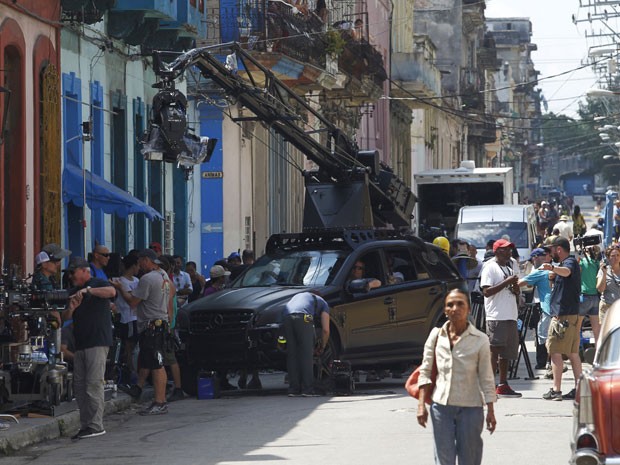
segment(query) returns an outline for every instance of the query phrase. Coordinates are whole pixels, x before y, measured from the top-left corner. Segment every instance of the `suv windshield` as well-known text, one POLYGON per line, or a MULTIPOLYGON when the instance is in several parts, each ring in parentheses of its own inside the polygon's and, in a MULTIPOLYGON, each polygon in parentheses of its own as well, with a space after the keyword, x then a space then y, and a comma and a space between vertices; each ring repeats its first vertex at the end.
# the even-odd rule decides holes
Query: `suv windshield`
POLYGON ((317 286, 323 286, 329 284, 349 253, 345 251, 285 251, 285 252, 263 256, 249 268, 242 278, 234 283, 233 287, 267 286, 274 285, 317 286))
POLYGON ((505 235, 509 236, 511 242, 515 244, 517 248, 528 248, 528 238, 527 223, 521 222, 478 222, 476 223, 462 223, 458 225, 458 230, 457 237, 474 245, 478 248, 484 249, 488 240, 496 240, 505 235))

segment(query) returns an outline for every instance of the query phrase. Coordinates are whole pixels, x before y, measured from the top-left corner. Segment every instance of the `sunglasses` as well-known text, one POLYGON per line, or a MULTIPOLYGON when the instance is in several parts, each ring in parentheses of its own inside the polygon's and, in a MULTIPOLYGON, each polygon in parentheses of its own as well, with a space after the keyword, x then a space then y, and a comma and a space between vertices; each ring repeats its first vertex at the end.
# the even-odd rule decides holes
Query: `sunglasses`
POLYGON ((353 269, 356 270, 363 270, 366 268, 362 266, 354 266, 353 269))
POLYGON ((106 258, 109 258, 110 257, 110 253, 98 253, 98 255, 100 255, 106 258))

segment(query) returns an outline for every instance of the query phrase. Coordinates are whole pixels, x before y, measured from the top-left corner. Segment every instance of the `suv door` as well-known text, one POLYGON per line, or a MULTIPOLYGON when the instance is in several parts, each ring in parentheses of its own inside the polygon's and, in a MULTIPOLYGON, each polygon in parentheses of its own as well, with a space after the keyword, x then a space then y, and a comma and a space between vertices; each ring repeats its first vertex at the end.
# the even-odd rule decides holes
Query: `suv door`
POLYGON ((407 353, 419 352, 423 346, 428 334, 427 329, 435 315, 435 311, 445 295, 445 286, 441 280, 433 278, 424 264, 423 254, 415 251, 409 246, 386 248, 385 255, 389 273, 391 268, 392 273, 397 275, 397 279, 393 279, 391 285, 388 281, 388 287, 393 291, 397 300, 396 316, 397 328, 393 335, 396 344, 407 353), (401 274, 403 279, 400 283, 401 274))
MULTIPOLYGON (((354 358, 368 352, 372 352, 374 357, 388 350, 394 346, 394 333, 397 327, 395 306, 396 296, 393 289, 385 286, 385 272, 382 259, 378 251, 373 251, 360 256, 355 263, 362 262, 365 266, 365 278, 375 278, 380 280, 382 285, 367 292, 354 294, 344 303, 334 308, 334 318, 342 328, 342 343, 345 354, 354 358)), ((346 287, 350 281, 346 280, 344 292, 348 294, 346 287)))

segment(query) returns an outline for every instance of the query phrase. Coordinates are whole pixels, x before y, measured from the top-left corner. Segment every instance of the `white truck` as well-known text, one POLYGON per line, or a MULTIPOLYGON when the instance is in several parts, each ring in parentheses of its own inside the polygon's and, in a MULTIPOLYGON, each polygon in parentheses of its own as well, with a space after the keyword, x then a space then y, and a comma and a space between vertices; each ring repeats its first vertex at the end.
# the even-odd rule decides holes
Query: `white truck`
POLYGON ((474 162, 470 160, 464 160, 459 168, 453 169, 437 169, 425 171, 414 174, 414 191, 418 198, 414 215, 416 234, 429 242, 438 235, 447 234, 452 239, 459 211, 464 206, 489 205, 510 205, 518 203, 518 194, 514 192, 514 184, 513 171, 512 167, 492 168, 476 168, 474 162))

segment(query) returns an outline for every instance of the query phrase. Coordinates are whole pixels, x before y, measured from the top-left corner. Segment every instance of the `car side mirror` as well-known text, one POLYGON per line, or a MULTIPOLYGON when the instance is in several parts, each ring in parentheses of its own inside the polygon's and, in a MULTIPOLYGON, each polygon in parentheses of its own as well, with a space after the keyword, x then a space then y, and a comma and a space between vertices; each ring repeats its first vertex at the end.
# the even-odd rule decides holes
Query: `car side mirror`
POLYGON ((352 294, 363 293, 367 293, 369 290, 369 283, 367 279, 356 279, 350 281, 347 287, 347 291, 352 294))

